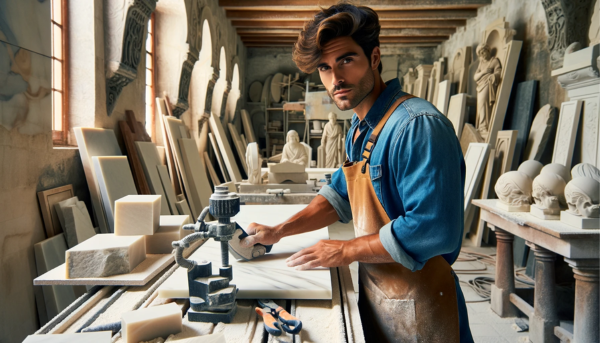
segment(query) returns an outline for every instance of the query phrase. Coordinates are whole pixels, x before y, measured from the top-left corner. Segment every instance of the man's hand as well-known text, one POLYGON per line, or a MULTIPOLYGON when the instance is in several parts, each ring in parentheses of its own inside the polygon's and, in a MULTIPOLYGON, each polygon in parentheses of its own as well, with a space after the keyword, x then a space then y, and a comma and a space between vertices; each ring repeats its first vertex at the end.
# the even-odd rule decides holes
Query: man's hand
POLYGON ((297 270, 304 270, 313 269, 317 267, 335 267, 347 265, 352 261, 345 261, 347 260, 344 253, 344 249, 348 241, 332 240, 321 240, 316 244, 300 251, 289 257, 286 261, 288 267, 296 267, 297 270))
POLYGON ((242 246, 250 247, 258 243, 265 245, 268 245, 276 243, 281 239, 280 228, 279 226, 270 226, 254 223, 252 223, 247 227, 246 232, 249 236, 245 238, 240 242, 242 246))

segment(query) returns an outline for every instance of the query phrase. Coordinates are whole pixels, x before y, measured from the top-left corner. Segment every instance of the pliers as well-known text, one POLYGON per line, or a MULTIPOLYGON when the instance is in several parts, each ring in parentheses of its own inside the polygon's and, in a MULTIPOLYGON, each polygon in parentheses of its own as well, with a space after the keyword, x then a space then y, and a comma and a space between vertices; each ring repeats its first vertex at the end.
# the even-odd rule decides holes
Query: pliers
POLYGON ((291 334, 296 334, 300 332, 302 328, 302 322, 297 318, 293 316, 280 306, 275 303, 274 301, 265 299, 257 299, 259 306, 255 308, 256 313, 262 316, 263 318, 265 328, 268 333, 274 336, 279 336, 282 334, 282 330, 291 334), (276 320, 278 319, 282 322, 281 324, 276 320))

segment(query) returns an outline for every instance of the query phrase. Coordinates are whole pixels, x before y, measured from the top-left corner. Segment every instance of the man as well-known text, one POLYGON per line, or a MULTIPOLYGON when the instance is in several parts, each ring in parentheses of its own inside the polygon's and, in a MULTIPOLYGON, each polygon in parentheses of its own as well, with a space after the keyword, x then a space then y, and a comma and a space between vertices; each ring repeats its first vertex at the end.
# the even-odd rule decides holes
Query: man
POLYGON ((380 30, 377 14, 371 8, 339 4, 319 12, 312 21, 307 23, 294 48, 293 58, 300 69, 308 74, 316 68, 331 98, 341 110, 353 109, 355 113, 346 141, 347 161, 333 175, 331 185, 323 187, 318 195, 306 208, 283 223, 273 227, 253 223, 247 230, 250 235, 242 244, 275 243, 283 237, 321 228, 337 221, 348 222, 353 219, 356 238, 349 241, 324 240, 291 256, 286 263, 298 269, 344 266, 358 260, 360 285, 359 304, 366 340, 377 342, 472 342, 465 302, 456 277, 450 266, 458 257, 462 240, 463 224, 463 189, 465 168, 460 146, 451 124, 431 103, 403 93, 397 79, 384 83, 380 78, 381 67, 378 35, 380 30))

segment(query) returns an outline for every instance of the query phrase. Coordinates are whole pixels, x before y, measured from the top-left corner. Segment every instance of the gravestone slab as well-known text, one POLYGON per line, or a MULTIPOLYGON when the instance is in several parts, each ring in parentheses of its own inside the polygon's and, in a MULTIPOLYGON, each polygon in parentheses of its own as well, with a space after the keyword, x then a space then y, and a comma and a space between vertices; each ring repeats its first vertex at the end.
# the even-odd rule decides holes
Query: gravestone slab
POLYGON ((531 81, 520 82, 516 87, 516 91, 511 98, 504 124, 503 130, 516 130, 518 131, 514 154, 511 164, 511 170, 515 170, 523 160, 523 155, 533 117, 533 109, 535 101, 538 82, 537 80, 529 80, 531 81))

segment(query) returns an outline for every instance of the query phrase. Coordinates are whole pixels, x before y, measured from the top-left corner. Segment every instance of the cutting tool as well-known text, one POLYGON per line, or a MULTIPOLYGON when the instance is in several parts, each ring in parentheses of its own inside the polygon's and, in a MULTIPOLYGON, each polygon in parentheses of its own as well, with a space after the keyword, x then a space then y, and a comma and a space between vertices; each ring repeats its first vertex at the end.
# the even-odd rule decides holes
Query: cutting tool
POLYGON ((258 303, 261 307, 255 309, 257 313, 263 317, 264 325, 268 333, 274 336, 279 336, 282 334, 282 330, 291 334, 296 334, 300 332, 302 328, 302 322, 296 317, 292 315, 283 308, 275 303, 274 301, 265 299, 257 299, 258 303), (281 323, 276 320, 280 319, 281 323))

